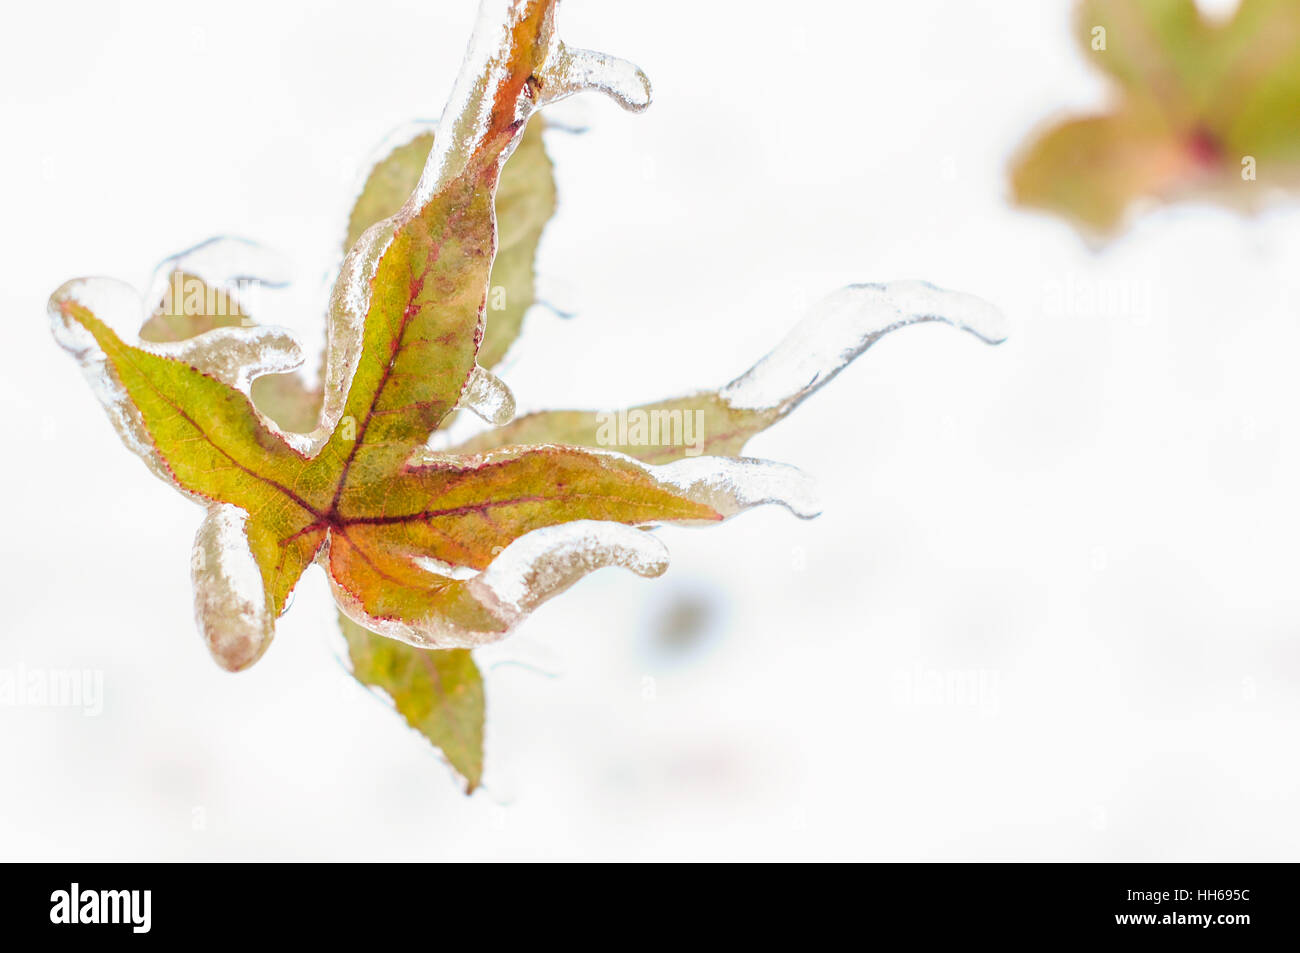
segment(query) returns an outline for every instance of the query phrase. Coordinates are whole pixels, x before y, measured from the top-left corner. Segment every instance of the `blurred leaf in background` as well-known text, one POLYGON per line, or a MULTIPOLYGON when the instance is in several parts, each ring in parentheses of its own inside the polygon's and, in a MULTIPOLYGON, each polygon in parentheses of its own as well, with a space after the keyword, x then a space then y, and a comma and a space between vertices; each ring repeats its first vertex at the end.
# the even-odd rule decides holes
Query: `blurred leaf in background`
POLYGON ((1276 189, 1300 187, 1300 0, 1244 0, 1231 18, 1221 22, 1206 18, 1192 0, 1083 0, 1076 11, 1075 32, 1085 54, 1115 85, 1114 105, 1108 112, 1071 118, 1050 126, 1023 148, 1011 167, 1012 192, 1017 204, 1047 210, 1067 218, 1089 237, 1105 239, 1119 232, 1138 203, 1198 197, 1245 210, 1257 209, 1276 189))

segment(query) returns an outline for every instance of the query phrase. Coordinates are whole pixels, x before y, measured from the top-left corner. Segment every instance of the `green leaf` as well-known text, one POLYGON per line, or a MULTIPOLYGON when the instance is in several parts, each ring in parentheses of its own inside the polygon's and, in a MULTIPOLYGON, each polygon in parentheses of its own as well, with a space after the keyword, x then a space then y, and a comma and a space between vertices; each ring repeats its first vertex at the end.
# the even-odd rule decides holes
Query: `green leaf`
POLYGON ((103 362, 146 431, 150 450, 178 488, 203 502, 230 504, 249 514, 247 533, 272 616, 279 615, 300 575, 325 540, 327 527, 319 521, 320 508, 329 501, 330 486, 310 474, 311 462, 268 429, 243 391, 184 360, 166 357, 124 343, 115 332, 78 300, 76 287, 55 293, 54 310, 67 329, 75 327, 87 332, 99 349, 94 358, 103 362))
POLYGON ((537 412, 523 416, 507 425, 470 438, 455 447, 457 454, 476 454, 507 447, 548 444, 596 448, 622 453, 650 464, 662 464, 697 455, 738 456, 750 438, 782 418, 788 410, 735 408, 717 393, 702 393, 615 411, 562 410, 537 412))
POLYGON ((466 793, 474 792, 482 778, 485 699, 482 678, 469 650, 433 650, 417 648, 375 635, 340 613, 339 624, 347 643, 354 676, 361 682, 382 691, 408 723, 430 741, 466 781, 466 793))
MULTIPOLYGON (((544 227, 555 212, 556 194, 552 163, 545 150, 543 138, 544 122, 540 117, 528 125, 508 163, 504 167, 496 196, 498 223, 498 248, 491 272, 486 328, 477 358, 480 365, 488 369, 498 365, 520 333, 525 313, 536 302, 534 262, 544 227)), ((432 130, 399 145, 373 167, 351 212, 343 249, 349 250, 367 228, 398 211, 418 182, 435 140, 432 130)))
MULTIPOLYGON (((167 343, 183 341, 218 328, 255 326, 255 322, 244 306, 230 290, 209 283, 199 276, 177 268, 167 278, 167 291, 139 331, 141 341, 149 343, 167 343)), ((250 396, 257 409, 269 417, 283 430, 296 433, 308 433, 316 427, 323 396, 319 387, 309 387, 298 373, 261 375, 252 382, 250 396)))

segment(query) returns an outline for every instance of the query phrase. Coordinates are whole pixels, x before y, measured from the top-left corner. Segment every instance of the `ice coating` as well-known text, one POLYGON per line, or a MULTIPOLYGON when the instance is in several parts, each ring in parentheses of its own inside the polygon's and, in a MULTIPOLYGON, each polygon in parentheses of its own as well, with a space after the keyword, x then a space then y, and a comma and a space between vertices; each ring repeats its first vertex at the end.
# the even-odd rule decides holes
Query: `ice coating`
POLYGON ((483 602, 500 607, 513 622, 597 569, 617 565, 647 579, 661 575, 668 566, 668 551, 662 541, 646 531, 618 523, 588 520, 579 520, 536 530, 521 537, 503 549, 491 565, 470 582, 470 587, 483 602))
MULTIPOLYGON (((489 124, 493 102, 493 93, 509 76, 507 58, 511 49, 511 33, 533 5, 525 0, 481 0, 474 30, 457 78, 438 124, 443 133, 437 137, 412 200, 414 204, 424 204, 440 189, 463 171, 489 124)), ((519 115, 526 107, 516 106, 515 120, 527 119, 527 113, 519 115)), ((547 23, 546 34, 554 36, 553 23, 547 23)))
POLYGON ((888 283, 851 285, 836 291, 813 307, 770 354, 721 390, 719 395, 734 408, 788 412, 889 332, 915 323, 942 322, 968 332, 986 343, 995 345, 1005 339, 1004 321, 1000 312, 992 305, 972 295, 949 291, 921 281, 897 281, 888 283))
POLYGON ((491 425, 502 426, 508 423, 514 418, 516 406, 515 398, 506 384, 490 371, 476 364, 458 401, 458 407, 469 410, 491 425))
POLYGON ((360 354, 371 283, 401 217, 424 204, 465 169, 475 151, 482 145, 491 123, 494 91, 508 79, 514 32, 526 18, 542 14, 537 47, 543 51, 542 61, 532 75, 540 88, 525 87, 515 101, 513 140, 495 157, 498 166, 508 160, 528 118, 542 105, 589 89, 603 93, 630 110, 644 109, 650 102, 650 82, 638 68, 623 60, 584 50, 569 50, 555 33, 553 0, 481 0, 476 26, 449 100, 439 121, 412 125, 411 138, 421 130, 440 129, 417 186, 401 212, 367 230, 345 257, 329 300, 323 407, 318 428, 304 441, 301 450, 311 455, 323 447, 340 421, 360 354))
POLYGON ((423 570, 452 579, 459 580, 470 579, 477 575, 478 571, 470 567, 457 565, 443 561, 434 557, 417 555, 413 557, 413 562, 423 570))
POLYGON ((626 60, 586 49, 569 49, 561 40, 543 72, 542 104, 549 104, 586 90, 597 90, 611 98, 627 111, 638 112, 648 108, 652 100, 652 90, 648 77, 640 68, 626 60))
POLYGON ((164 259, 156 268, 151 278, 147 299, 153 306, 164 299, 172 273, 179 271, 196 276, 211 284, 226 287, 253 284, 274 288, 286 287, 291 281, 291 264, 285 255, 251 240, 230 236, 216 236, 164 259))
MULTIPOLYGON (((349 618, 373 632, 418 647, 441 649, 479 647, 505 639, 530 612, 596 570, 609 567, 624 568, 646 578, 662 575, 668 564, 668 550, 661 540, 645 530, 614 522, 579 520, 533 530, 504 547, 487 568, 468 577, 457 571, 457 584, 465 586, 465 594, 485 608, 495 623, 491 629, 462 628, 438 616, 414 622, 369 616, 354 597, 331 578, 331 587, 340 610, 349 618)), ((436 562, 423 557, 417 561, 432 569, 436 562)))
MULTIPOLYGON (((628 110, 641 110, 650 104, 650 83, 641 70, 624 60, 585 50, 569 50, 554 29, 554 4, 533 0, 482 0, 475 31, 452 94, 437 126, 450 134, 439 135, 412 200, 421 204, 464 169, 474 148, 482 139, 490 119, 494 92, 508 77, 508 59, 512 33, 524 19, 544 10, 538 47, 543 50, 542 61, 533 73, 537 91, 528 90, 516 100, 514 120, 520 129, 538 107, 587 90, 602 92, 628 110)), ((504 162, 511 150, 507 147, 498 160, 504 162)))
POLYGON ((810 519, 820 514, 821 510, 813 479, 796 467, 776 462, 750 458, 688 457, 668 464, 647 467, 657 478, 680 489, 687 497, 710 506, 727 518, 752 507, 770 504, 780 504, 801 519, 810 519))
POLYGON ((81 305, 91 309, 103 321, 120 334, 127 327, 133 335, 140 325, 143 303, 137 291, 126 283, 109 278, 82 278, 67 282, 54 292, 48 302, 48 313, 54 338, 77 362, 94 395, 104 408, 114 428, 127 448, 142 459, 154 475, 171 485, 176 486, 168 468, 157 452, 137 408, 111 369, 101 348, 88 330, 70 317, 68 310, 72 305, 81 305))
MULTIPOLYGON (((352 215, 374 169, 400 147, 408 145, 422 135, 434 133, 437 127, 436 120, 412 120, 401 124, 390 131, 369 154, 359 170, 347 202, 341 206, 340 236, 348 236, 352 215)), ((337 286, 346 254, 339 254, 332 262, 326 274, 325 295, 323 310, 326 315, 330 313, 332 293, 337 286)))
POLYGON ((126 282, 106 277, 85 277, 71 280, 60 286, 51 296, 48 303, 48 312, 54 337, 63 348, 76 356, 88 350, 100 351, 91 333, 79 323, 71 319, 65 310, 66 305, 81 305, 94 313, 97 318, 126 340, 134 340, 144 311, 144 303, 138 291, 126 282))
POLYGON ((292 333, 283 328, 257 326, 253 327, 226 327, 213 329, 195 337, 172 343, 139 346, 159 355, 183 361, 243 392, 247 395, 255 378, 263 374, 289 372, 301 366, 305 359, 301 345, 292 333))
POLYGON ((192 554, 191 571, 194 590, 196 623, 216 664, 229 672, 241 671, 258 660, 269 645, 274 631, 274 616, 258 567, 250 550, 245 528, 246 516, 239 508, 223 503, 210 508, 196 535, 192 554))
POLYGON ((370 176, 376 167, 400 147, 408 145, 421 136, 435 133, 439 124, 437 120, 429 119, 417 119, 404 122, 389 131, 384 137, 370 152, 360 168, 349 199, 344 208, 344 226, 342 230, 345 235, 347 220, 364 190, 370 176))
MULTIPOLYGON (((65 309, 78 305, 86 308, 124 340, 143 351, 183 362, 244 393, 263 424, 275 433, 282 433, 272 420, 252 405, 250 393, 252 381, 261 374, 289 372, 304 364, 304 353, 295 335, 283 328, 256 326, 219 327, 181 341, 162 343, 141 341, 138 332, 149 311, 139 293, 130 285, 112 278, 92 277, 68 281, 49 298, 48 311, 55 340, 77 360, 92 389, 125 444, 145 461, 155 475, 175 486, 169 470, 158 455, 137 409, 108 366, 102 351, 88 330, 69 316, 65 309)), ((309 449, 309 441, 299 437, 295 443, 300 452, 309 449)))
MULTIPOLYGON (((424 570, 463 584, 465 593, 484 607, 500 628, 478 629, 459 627, 440 617, 410 621, 369 616, 349 591, 331 580, 336 600, 349 618, 374 632, 417 646, 440 648, 473 647, 501 640, 535 607, 568 588, 581 577, 600 568, 617 565, 647 577, 660 575, 667 566, 668 552, 663 543, 643 529, 614 521, 576 520, 527 532, 504 548, 483 571, 477 573, 426 556, 414 555, 411 560, 424 570)), ((756 506, 777 503, 805 520, 820 513, 813 481, 795 467, 764 460, 703 457, 685 459, 661 466, 645 465, 619 453, 602 454, 634 465, 687 498, 709 506, 725 519, 756 506)), ((450 459, 444 454, 427 450, 412 457, 411 466, 435 466, 450 459)), ((496 457, 486 453, 478 461, 488 466, 496 457)), ((317 560, 328 565, 324 552, 317 560)))
POLYGON ((327 319, 326 359, 324 369, 324 398, 318 426, 306 439, 306 452, 313 455, 327 442, 342 418, 354 374, 361 355, 365 320, 369 305, 370 288, 382 258, 392 238, 396 222, 390 218, 373 226, 363 233, 344 260, 330 296, 327 319))

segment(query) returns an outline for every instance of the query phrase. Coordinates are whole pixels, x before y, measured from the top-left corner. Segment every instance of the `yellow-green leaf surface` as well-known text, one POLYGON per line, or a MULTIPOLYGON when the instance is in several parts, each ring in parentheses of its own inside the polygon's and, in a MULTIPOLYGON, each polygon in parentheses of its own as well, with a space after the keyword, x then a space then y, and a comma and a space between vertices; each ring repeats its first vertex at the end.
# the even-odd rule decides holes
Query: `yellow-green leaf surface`
POLYGON ((320 521, 321 508, 328 502, 331 488, 307 460, 262 424, 247 395, 182 361, 165 358, 123 343, 116 333, 76 300, 63 298, 55 302, 62 316, 89 332, 147 430, 154 448, 177 486, 202 500, 235 505, 249 514, 248 536, 273 614, 278 615, 301 574, 324 541, 327 528, 320 521))
MULTIPOLYGON (((430 650, 412 647, 374 633, 339 615, 357 678, 386 692, 411 725, 438 747, 466 780, 471 792, 481 776, 484 705, 481 679, 468 650, 430 650)), ((535 301, 534 259, 544 226, 555 210, 555 189, 552 164, 543 144, 541 116, 530 123, 502 173, 496 196, 498 248, 490 273, 486 329, 476 360, 486 368, 498 364, 520 332, 526 311, 535 301)), ((429 130, 396 147, 373 167, 351 212, 343 251, 350 250, 366 229, 398 211, 417 184, 433 146, 434 134, 429 130)), ((443 533, 440 543, 455 538, 443 533)))
MULTIPOLYGON (((447 756, 452 765, 476 787, 481 764, 482 725, 482 687, 472 661, 456 662, 450 678, 459 678, 475 686, 435 699, 421 695, 432 691, 435 682, 418 674, 469 656, 466 650, 438 651, 411 647, 377 635, 340 615, 356 678, 387 692, 408 720, 447 756), (455 732, 440 729, 440 725, 454 725, 455 732), (474 731, 466 732, 466 726, 478 721, 474 731)), ((496 196, 499 247, 491 269, 486 331, 477 358, 484 367, 498 363, 520 332, 524 314, 534 301, 533 263, 543 228, 555 209, 555 190, 552 165, 543 145, 541 117, 529 124, 502 173, 496 196)), ((195 276, 177 272, 168 280, 187 293, 169 295, 141 330, 142 341, 160 342, 183 340, 214 328, 247 325, 252 320, 231 293, 210 287, 195 276)), ((396 213, 416 186, 433 145, 433 132, 426 132, 396 147, 373 167, 350 215, 343 250, 349 250, 368 227, 396 213)), ((257 377, 252 386, 253 403, 286 431, 307 432, 315 427, 322 399, 318 389, 309 389, 297 374, 279 374, 257 377)), ((480 549, 474 564, 487 564, 480 549)), ((455 538, 443 532, 438 542, 455 538)))
POLYGON ((554 443, 616 451, 650 464, 661 464, 697 455, 738 456, 750 438, 773 424, 789 411, 736 408, 718 393, 702 393, 616 411, 563 410, 537 412, 523 416, 508 424, 472 438, 455 447, 458 453, 481 453, 505 447, 554 443))
MULTIPOLYGON (((342 530, 332 535, 329 556, 330 573, 335 582, 354 596, 363 612, 377 619, 414 619, 461 614, 467 593, 465 582, 446 579, 417 565, 411 557, 421 556, 472 569, 486 569, 494 555, 527 532, 575 520, 597 520, 639 525, 662 521, 713 522, 722 517, 712 506, 694 501, 629 460, 569 447, 515 448, 482 457, 459 455, 411 466, 364 484, 345 496, 349 509, 342 530)), ((489 631, 505 631, 507 621, 488 621, 489 631)))
MULTIPOLYGON (((164 343, 188 340, 215 328, 252 326, 255 320, 231 291, 208 283, 199 276, 177 270, 167 277, 168 291, 141 328, 139 335, 143 342, 164 343)), ((252 382, 250 396, 255 406, 284 430, 297 433, 309 433, 317 424, 322 397, 321 388, 309 386, 298 373, 260 375, 252 382)))
MULTIPOLYGON (((534 260, 544 227, 554 212, 556 201, 553 165, 546 152, 542 135, 544 122, 540 116, 526 127, 518 145, 502 172, 495 200, 498 229, 497 252, 491 266, 484 335, 476 359, 485 368, 498 364, 521 331, 524 315, 535 301, 534 260)), ((140 330, 140 339, 154 344, 189 339, 214 328, 250 326, 255 319, 231 291, 208 284, 199 276, 177 271, 167 278, 169 287, 178 290, 162 300, 140 330)), ((349 216, 343 250, 348 251, 367 228, 398 212, 416 185, 433 145, 433 132, 424 132, 394 148, 371 169, 349 216)), ((252 383, 252 397, 256 406, 286 431, 305 433, 316 427, 323 396, 319 386, 308 386, 298 373, 262 375, 252 383)))
POLYGON ((167 276, 167 292, 140 329, 139 336, 142 341, 157 343, 181 341, 217 328, 243 326, 252 320, 236 296, 226 289, 211 285, 200 276, 178 269, 167 276))
MULTIPOLYGON (((379 635, 340 615, 356 678, 387 693, 411 724, 442 752, 467 781, 470 790, 477 786, 482 764, 483 696, 481 681, 467 650, 434 650, 413 647, 379 635), (457 690, 434 694, 440 682, 428 676, 445 670, 443 681, 457 690)), ((502 175, 496 198, 499 248, 491 269, 486 332, 477 357, 485 367, 498 362, 519 332, 524 314, 534 299, 533 261, 544 225, 555 209, 555 191, 551 163, 544 150, 541 119, 529 124, 502 175)), ((142 341, 158 343, 182 341, 216 328, 250 326, 253 319, 230 291, 209 285, 199 277, 178 270, 168 277, 169 291, 139 332, 142 341)), ((365 229, 397 212, 416 185, 434 142, 430 132, 395 148, 372 169, 350 216, 344 250, 350 249, 365 229)), ((297 373, 263 375, 252 381, 251 394, 254 405, 286 431, 307 433, 316 427, 322 399, 320 387, 309 387, 297 373)))
MULTIPOLYGON (((540 117, 529 123, 517 147, 502 172, 495 202, 498 221, 498 248, 492 266, 484 337, 476 359, 486 369, 498 365, 520 333, 525 314, 535 301, 534 260, 544 227, 555 211, 556 195, 552 163, 546 152, 543 139, 544 120, 540 117)), ((368 227, 396 212, 416 185, 434 143, 434 133, 429 130, 392 149, 373 167, 351 212, 344 248, 348 250, 368 227)))
POLYGON ((1114 106, 1102 113, 1069 119, 1051 126, 1024 147, 1011 168, 1012 193, 1019 204, 1048 210, 1068 218, 1089 235, 1107 236, 1120 228, 1135 204, 1197 196, 1249 210, 1260 206, 1275 190, 1300 184, 1300 0, 1244 0, 1231 18, 1223 22, 1207 19, 1192 0, 1086 0, 1078 5, 1075 27, 1085 57, 1115 82, 1114 106))
POLYGON ((451 765, 465 780, 468 794, 478 787, 482 777, 485 698, 481 675, 468 650, 424 650, 376 635, 341 614, 338 621, 347 643, 355 677, 364 684, 382 691, 408 723, 441 751, 451 765))

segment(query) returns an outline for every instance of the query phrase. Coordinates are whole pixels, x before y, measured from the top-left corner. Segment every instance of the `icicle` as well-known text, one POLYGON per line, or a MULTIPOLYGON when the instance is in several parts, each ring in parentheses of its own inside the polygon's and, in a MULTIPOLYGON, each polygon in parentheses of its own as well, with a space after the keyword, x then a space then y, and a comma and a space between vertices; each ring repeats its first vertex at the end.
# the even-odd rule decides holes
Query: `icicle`
POLYGON ((229 236, 216 236, 164 259, 154 270, 146 298, 151 309, 161 303, 169 293, 172 276, 177 271, 196 276, 208 284, 233 293, 237 287, 243 292, 235 295, 246 309, 253 303, 245 300, 251 287, 286 288, 291 282, 291 267, 288 258, 281 253, 251 240, 229 236))
MULTIPOLYGON (((482 0, 478 21, 458 78, 438 125, 445 132, 436 138, 433 150, 412 199, 417 206, 424 203, 442 187, 461 173, 492 119, 493 93, 510 77, 508 60, 514 31, 526 17, 534 15, 536 4, 521 0, 482 0)), ((555 33, 553 9, 546 13, 537 40, 545 55, 534 75, 540 86, 536 100, 524 94, 516 101, 513 119, 520 129, 538 107, 586 90, 605 93, 626 109, 640 111, 651 103, 650 83, 643 72, 625 60, 586 50, 568 48, 555 33)), ((502 152, 499 161, 507 159, 513 145, 502 152)))
POLYGON ((827 382, 882 337, 896 329, 917 323, 942 322, 968 332, 988 344, 999 344, 1005 337, 1002 315, 995 307, 974 296, 945 290, 922 281, 899 281, 886 284, 851 285, 830 295, 811 310, 769 355, 719 393, 735 409, 778 410, 783 415, 827 382))
POLYGON ((821 513, 813 479, 797 468, 786 464, 751 458, 693 457, 658 466, 648 466, 647 470, 660 480, 676 487, 692 499, 710 506, 727 518, 752 507, 775 503, 783 506, 799 518, 810 519, 821 513))
POLYGON ((211 506, 196 535, 191 564, 195 601, 195 616, 201 634, 214 659, 223 669, 233 672, 245 669, 258 660, 269 645, 274 631, 274 616, 257 564, 251 552, 245 528, 246 514, 237 507, 222 504, 211 506))
POLYGON ((89 350, 103 355, 90 331, 64 313, 63 306, 69 304, 79 305, 91 311, 97 319, 109 327, 123 340, 134 341, 144 309, 143 301, 135 288, 123 281, 105 277, 87 277, 67 281, 51 295, 48 304, 48 313, 54 338, 63 348, 78 357, 89 350))
POLYGON ((257 326, 216 328, 195 337, 172 343, 136 345, 153 353, 185 362, 248 395, 254 378, 263 374, 289 372, 301 366, 305 359, 301 346, 293 334, 282 328, 257 326))
POLYGON ((555 50, 548 59, 542 71, 542 88, 541 105, 549 104, 584 91, 597 91, 608 96, 627 111, 638 112, 648 108, 652 100, 652 91, 648 76, 638 67, 624 59, 585 49, 570 49, 561 41, 557 41, 555 50))
POLYGON ((648 579, 661 575, 668 566, 668 549, 658 538, 642 530, 619 523, 588 520, 580 520, 535 530, 520 537, 505 548, 484 571, 467 584, 481 602, 496 609, 511 624, 597 569, 613 566, 621 567, 648 579))
MULTIPOLYGON (((346 616, 371 631, 414 646, 428 648, 473 648, 501 641, 534 609, 573 585, 584 576, 604 567, 622 567, 646 578, 663 574, 669 561, 666 546, 653 534, 621 523, 581 520, 537 529, 518 538, 503 549, 486 569, 463 580, 463 570, 453 573, 467 595, 484 608, 497 625, 490 629, 466 628, 440 616, 412 622, 369 616, 356 598, 330 577, 330 583, 337 605, 346 616)), ((328 552, 322 551, 316 558, 321 565, 328 566, 328 552)), ((432 571, 437 563, 423 558, 415 560, 432 571)))
POLYGON ((476 364, 461 394, 457 407, 469 410, 491 425, 502 426, 514 419, 516 405, 515 399, 508 386, 491 372, 476 364))
POLYGON ((144 461, 154 475, 173 486, 177 486, 168 468, 155 448, 140 413, 107 362, 106 356, 89 330, 66 314, 64 308, 75 303, 85 307, 120 335, 134 335, 140 326, 143 304, 138 292, 126 283, 108 278, 83 278, 69 281, 54 292, 49 301, 48 312, 54 338, 78 363, 94 394, 104 408, 113 426, 126 446, 144 461))

